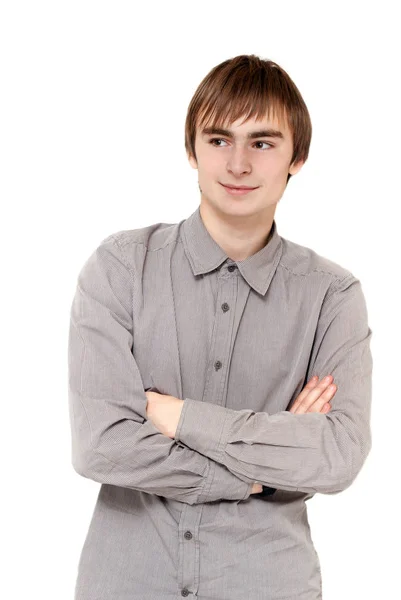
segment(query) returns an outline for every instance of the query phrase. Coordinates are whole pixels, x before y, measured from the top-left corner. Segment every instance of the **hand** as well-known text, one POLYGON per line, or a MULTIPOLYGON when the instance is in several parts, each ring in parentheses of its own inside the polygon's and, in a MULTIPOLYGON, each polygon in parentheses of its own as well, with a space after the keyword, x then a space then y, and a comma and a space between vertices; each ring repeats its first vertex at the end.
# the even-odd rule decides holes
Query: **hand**
POLYGON ((325 414, 332 408, 329 403, 337 390, 336 384, 332 384, 333 378, 331 374, 326 382, 323 378, 319 383, 318 377, 314 376, 307 384, 295 400, 289 411, 290 412, 296 414, 308 413, 315 412, 325 414))
POLYGON ((252 485, 251 494, 254 494, 259 493, 263 491, 263 487, 262 484, 256 482, 252 485))
POLYGON ((179 422, 184 401, 173 396, 162 394, 152 391, 144 391, 147 398, 146 414, 148 420, 152 421, 156 428, 163 434, 173 439, 174 439, 177 427, 179 422))
MULTIPOLYGON (((318 377, 314 376, 307 384, 295 400, 289 412, 299 414, 313 412, 319 412, 325 415, 331 408, 329 403, 337 389, 336 385, 332 384, 333 378, 329 375, 329 380, 318 382, 318 377)), ((259 493, 263 491, 262 484, 257 483, 255 482, 251 489, 251 494, 259 493)))

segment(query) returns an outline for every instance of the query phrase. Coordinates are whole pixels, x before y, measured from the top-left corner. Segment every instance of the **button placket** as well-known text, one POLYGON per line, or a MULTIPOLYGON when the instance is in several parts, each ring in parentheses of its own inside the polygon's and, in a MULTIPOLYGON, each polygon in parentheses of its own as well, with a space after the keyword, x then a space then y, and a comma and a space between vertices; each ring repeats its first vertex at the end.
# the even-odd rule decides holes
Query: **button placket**
MULTIPOLYGON (((203 396, 203 401, 221 405, 225 404, 226 378, 226 371, 230 362, 231 344, 233 337, 233 329, 235 325, 235 314, 238 291, 238 279, 235 265, 228 265, 216 274, 218 286, 212 338, 210 344, 209 366, 203 396)), ((181 536, 180 549, 180 561, 181 583, 180 590, 181 596, 196 595, 199 583, 199 555, 200 549, 198 541, 198 528, 195 522, 200 519, 199 505, 191 506, 187 505, 180 523, 181 536)))
MULTIPOLYGON (((214 363, 214 367, 215 371, 217 371, 221 369, 223 365, 222 361, 218 360, 217 359, 214 363)), ((228 311, 230 307, 228 303, 224 301, 221 305, 221 307, 223 312, 227 312, 228 311)), ((237 264, 229 264, 227 267, 227 271, 232 272, 237 268, 237 264)), ((217 319, 217 314, 216 317, 217 319)))

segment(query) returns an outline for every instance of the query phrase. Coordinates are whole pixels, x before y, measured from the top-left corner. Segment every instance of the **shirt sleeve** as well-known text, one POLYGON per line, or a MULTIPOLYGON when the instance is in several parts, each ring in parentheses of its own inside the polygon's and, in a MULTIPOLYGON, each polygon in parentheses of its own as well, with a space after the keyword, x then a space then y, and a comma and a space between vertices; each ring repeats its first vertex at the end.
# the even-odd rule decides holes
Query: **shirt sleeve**
POLYGON ((133 354, 132 275, 122 247, 114 236, 108 236, 88 259, 80 271, 71 307, 68 347, 68 378, 69 412, 71 431, 72 465, 77 473, 98 482, 135 489, 192 504, 224 499, 241 500, 250 496, 253 482, 244 482, 224 466, 179 442, 164 435, 147 419, 146 408, 147 400, 141 376, 133 354))
POLYGON ((316 413, 293 414, 287 410, 272 414, 245 409, 235 410, 185 397, 175 437, 206 456, 220 463, 247 482, 254 481, 283 490, 335 494, 345 489, 353 482, 364 463, 371 448, 371 431, 370 424, 372 377, 372 357, 370 347, 372 332, 369 326, 366 303, 359 280, 351 274, 331 284, 322 305, 310 358, 306 381, 316 374, 320 379, 329 374, 333 376, 337 389, 331 401, 331 410, 328 414, 316 413))

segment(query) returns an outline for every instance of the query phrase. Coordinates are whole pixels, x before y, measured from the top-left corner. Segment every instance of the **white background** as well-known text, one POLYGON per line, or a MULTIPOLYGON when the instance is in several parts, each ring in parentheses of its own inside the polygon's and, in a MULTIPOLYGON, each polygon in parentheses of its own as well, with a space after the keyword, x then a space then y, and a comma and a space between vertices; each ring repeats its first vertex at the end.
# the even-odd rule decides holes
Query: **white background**
POLYGON ((200 203, 196 171, 189 166, 184 147, 184 125, 187 107, 196 87, 213 66, 235 55, 253 53, 280 63, 298 86, 312 117, 313 135, 308 162, 291 180, 275 213, 280 236, 309 247, 350 270, 361 280, 369 311, 374 365, 372 416, 373 449, 352 487, 334 496, 317 495, 307 503, 313 540, 321 562, 324 600, 392 599, 398 596, 400 545, 399 491, 400 485, 399 413, 400 265, 400 51, 396 2, 200 2, 194 3, 170 2, 76 1, 22 2, 11 0, 0 5, 1 288, 2 404, 2 541, 8 555, 2 559, 1 595, 6 599, 37 598, 44 600, 72 600, 78 561, 100 485, 77 474, 71 466, 67 387, 67 342, 70 308, 79 269, 101 240, 111 233, 157 222, 174 223, 190 215, 200 203))

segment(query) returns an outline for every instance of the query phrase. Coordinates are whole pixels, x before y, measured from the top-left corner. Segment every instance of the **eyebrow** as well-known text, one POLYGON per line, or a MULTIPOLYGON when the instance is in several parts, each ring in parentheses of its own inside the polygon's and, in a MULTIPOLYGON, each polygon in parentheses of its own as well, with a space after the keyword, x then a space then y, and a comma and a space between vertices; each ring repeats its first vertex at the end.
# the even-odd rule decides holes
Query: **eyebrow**
MULTIPOLYGON (((283 133, 281 131, 270 128, 262 130, 248 132, 247 139, 253 139, 263 137, 270 137, 284 139, 283 133)), ((232 131, 224 129, 212 127, 202 129, 202 135, 215 135, 213 134, 222 135, 227 137, 234 138, 235 137, 232 131)))

